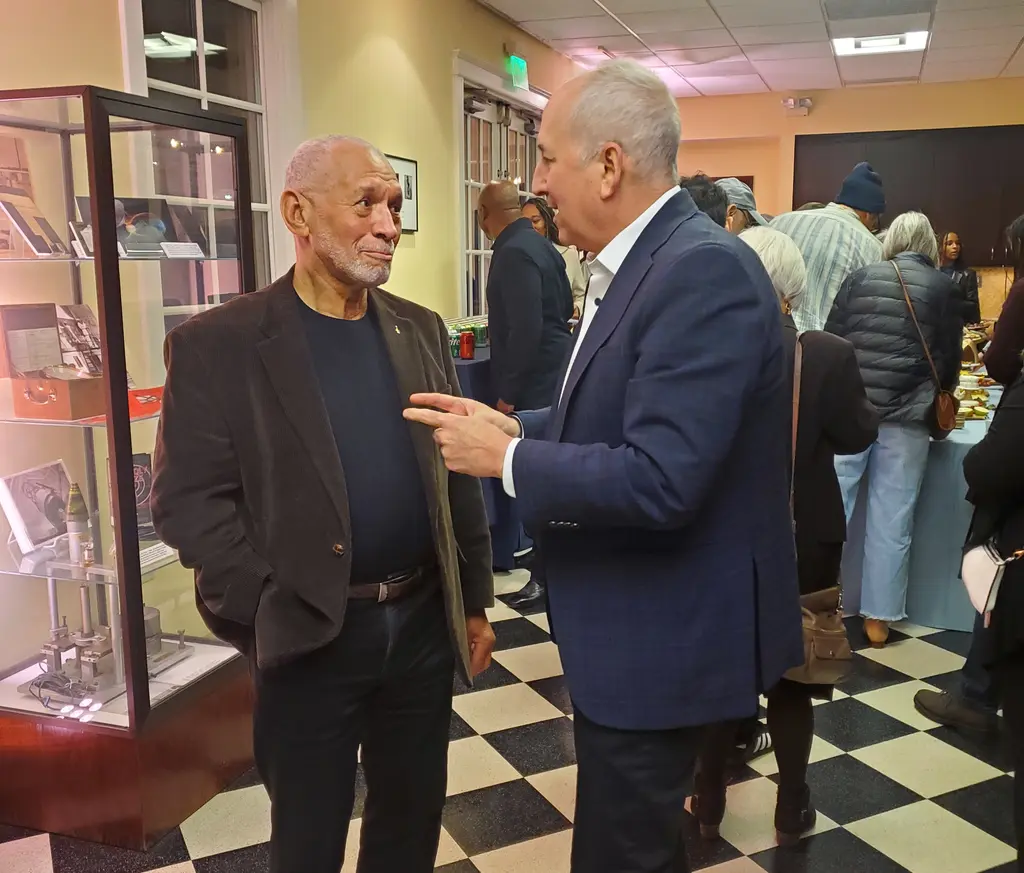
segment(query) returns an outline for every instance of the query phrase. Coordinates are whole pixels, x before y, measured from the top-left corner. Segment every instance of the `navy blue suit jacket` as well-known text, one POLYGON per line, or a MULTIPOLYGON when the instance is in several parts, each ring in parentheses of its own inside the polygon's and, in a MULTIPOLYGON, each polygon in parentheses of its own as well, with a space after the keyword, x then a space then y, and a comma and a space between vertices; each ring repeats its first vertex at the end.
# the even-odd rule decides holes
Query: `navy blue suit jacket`
POLYGON ((573 702, 591 721, 621 729, 664 729, 749 716, 756 712, 757 696, 803 659, 794 546, 789 512, 788 445, 791 393, 783 349, 781 317, 771 282, 754 251, 699 212, 683 190, 658 211, 622 264, 583 339, 560 402, 551 408, 521 415, 525 438, 514 451, 513 470, 518 505, 528 526, 542 530, 551 621, 573 702))

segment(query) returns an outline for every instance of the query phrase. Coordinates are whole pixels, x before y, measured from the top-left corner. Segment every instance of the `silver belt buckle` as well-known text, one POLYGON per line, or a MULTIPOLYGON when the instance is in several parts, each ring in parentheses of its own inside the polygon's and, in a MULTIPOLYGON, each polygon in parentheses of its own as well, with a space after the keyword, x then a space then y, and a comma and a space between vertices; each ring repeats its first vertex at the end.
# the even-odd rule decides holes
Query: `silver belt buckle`
POLYGON ((378 603, 383 603, 388 599, 389 593, 389 583, 383 582, 379 584, 378 603))

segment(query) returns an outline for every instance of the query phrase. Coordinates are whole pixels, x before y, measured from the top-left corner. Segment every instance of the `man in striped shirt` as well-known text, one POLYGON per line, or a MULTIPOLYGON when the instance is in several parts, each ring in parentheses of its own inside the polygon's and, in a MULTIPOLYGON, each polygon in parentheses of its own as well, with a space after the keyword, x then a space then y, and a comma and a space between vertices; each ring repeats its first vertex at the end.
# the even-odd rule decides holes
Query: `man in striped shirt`
POLYGON ((800 307, 793 315, 798 331, 823 329, 841 285, 849 275, 861 268, 882 259, 882 245, 876 237, 881 215, 885 210, 885 199, 881 179, 867 162, 857 164, 844 181, 836 200, 822 208, 795 211, 778 216, 771 223, 771 227, 791 237, 801 251, 807 268, 807 290, 800 307))

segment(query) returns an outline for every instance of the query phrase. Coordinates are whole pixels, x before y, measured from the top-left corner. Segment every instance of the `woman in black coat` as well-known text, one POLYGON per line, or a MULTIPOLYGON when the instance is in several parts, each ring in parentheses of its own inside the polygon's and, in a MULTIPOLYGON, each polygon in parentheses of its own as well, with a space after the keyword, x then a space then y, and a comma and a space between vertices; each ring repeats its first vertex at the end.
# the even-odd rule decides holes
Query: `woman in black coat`
POLYGON ((928 460, 931 422, 937 386, 924 344, 932 357, 941 389, 952 390, 957 384, 962 347, 962 297, 958 286, 934 266, 939 254, 936 237, 926 216, 914 212, 898 215, 887 232, 882 252, 888 260, 859 269, 844 281, 826 325, 827 331, 852 342, 869 397, 882 416, 878 439, 866 452, 835 461, 847 518, 851 518, 863 478, 868 479, 867 511, 860 607, 866 635, 873 646, 883 646, 888 637, 888 623, 905 619, 909 556, 915 509, 928 460))
MULTIPOLYGON (((969 451, 964 461, 964 471, 969 490, 968 499, 976 507, 967 543, 968 549, 992 541, 1002 557, 1006 558, 1024 549, 1024 378, 1023 374, 1007 389, 984 439, 969 451)), ((1010 738, 1015 772, 1014 815, 1018 846, 1024 846, 1024 786, 1020 780, 1024 769, 1024 559, 1007 564, 988 631, 992 637, 992 660, 990 664, 1002 702, 1003 712, 1010 738)), ((1018 854, 1018 870, 1024 872, 1024 862, 1018 854)))
MULTIPOLYGON (((845 512, 834 465, 835 455, 859 453, 872 444, 878 434, 878 414, 868 400, 853 348, 848 342, 817 330, 798 335, 791 315, 806 289, 806 269, 799 249, 788 236, 765 226, 745 230, 740 237, 758 253, 773 283, 782 308, 783 336, 792 381, 797 343, 803 348, 795 461, 792 475, 798 575, 802 595, 833 587, 838 581, 846 528, 845 512)), ((812 697, 831 699, 833 687, 804 685, 783 679, 768 693, 767 719, 779 768, 779 789, 774 822, 780 844, 793 843, 814 826, 816 817, 805 778, 814 730, 812 697)), ((726 760, 735 738, 735 724, 717 726, 710 731, 699 761, 693 809, 705 837, 715 838, 725 810, 726 760)))
POLYGON ((976 272, 965 265, 962 259, 962 247, 958 233, 950 231, 943 235, 940 244, 940 269, 961 289, 962 301, 961 316, 965 325, 977 324, 981 321, 978 277, 976 272))

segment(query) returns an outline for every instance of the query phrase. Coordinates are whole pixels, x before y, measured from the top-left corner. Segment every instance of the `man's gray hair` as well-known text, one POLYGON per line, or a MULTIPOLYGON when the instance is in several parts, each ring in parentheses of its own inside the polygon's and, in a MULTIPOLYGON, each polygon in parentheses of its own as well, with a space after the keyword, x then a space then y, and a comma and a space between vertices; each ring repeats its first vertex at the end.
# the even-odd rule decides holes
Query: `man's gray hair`
POLYGON ((298 146, 290 158, 285 171, 284 188, 305 194, 311 191, 321 191, 330 186, 330 181, 327 177, 330 156, 336 147, 343 144, 362 145, 375 155, 386 161, 384 155, 376 146, 361 138, 337 134, 331 134, 307 140, 298 146))
POLYGON ((781 302, 787 302, 794 311, 799 309, 807 287, 807 271, 801 251, 794 241, 787 235, 777 230, 763 226, 755 226, 743 231, 740 235, 740 239, 754 249, 770 277, 777 295, 781 302))
POLYGON ((935 232, 927 216, 919 212, 907 212, 897 216, 886 232, 883 244, 883 258, 888 260, 901 253, 911 252, 923 255, 931 260, 933 264, 937 264, 939 257, 938 244, 935 232))
POLYGON ((639 176, 648 181, 678 182, 677 157, 681 136, 681 124, 677 105, 666 86, 655 73, 633 61, 617 60, 605 64, 586 74, 570 117, 570 132, 579 144, 583 161, 591 161, 598 155, 603 143, 616 142, 632 162, 639 176))

